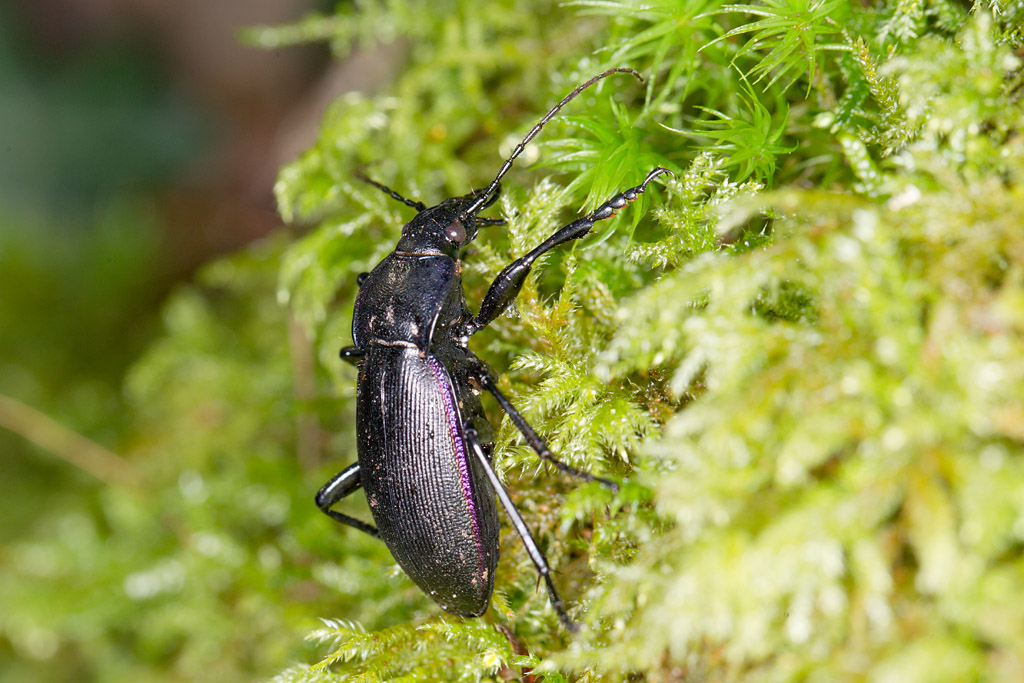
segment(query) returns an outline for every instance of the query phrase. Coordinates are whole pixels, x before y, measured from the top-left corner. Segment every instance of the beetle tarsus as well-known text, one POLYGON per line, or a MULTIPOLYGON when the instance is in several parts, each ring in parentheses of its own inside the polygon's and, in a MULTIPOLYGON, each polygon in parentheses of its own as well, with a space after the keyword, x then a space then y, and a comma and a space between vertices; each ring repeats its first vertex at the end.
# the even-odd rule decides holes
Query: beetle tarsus
POLYGON ((583 481, 596 482, 608 488, 615 494, 619 491, 619 485, 610 480, 573 467, 557 459, 550 450, 546 443, 508 399, 499 389, 496 382, 482 361, 476 358, 477 366, 474 377, 483 389, 491 393, 530 446, 542 460, 550 463, 560 471, 583 481))
POLYGON ((549 574, 541 574, 549 592, 549 599, 561 622, 567 630, 574 634, 579 632, 579 626, 571 620, 566 611, 564 606, 555 591, 554 586, 549 574))
POLYGON ((634 200, 645 191, 648 184, 655 178, 662 174, 675 175, 669 170, 662 167, 655 167, 645 178, 641 184, 621 192, 610 199, 589 214, 585 219, 594 222, 612 217, 615 211, 625 207, 629 202, 634 200))
POLYGON ((519 294, 534 263, 540 256, 559 245, 585 236, 591 232, 596 222, 613 217, 616 210, 623 208, 645 191, 646 187, 653 179, 662 174, 673 174, 667 169, 658 166, 650 172, 641 184, 617 194, 589 214, 568 224, 558 230, 531 251, 508 265, 496 276, 482 302, 478 314, 466 327, 465 332, 466 336, 470 336, 489 324, 506 310, 519 294))
POLYGON ((465 439, 477 461, 484 471, 493 491, 501 503, 511 523, 523 542, 529 556, 539 575, 545 582, 549 595, 549 599, 560 620, 568 630, 575 633, 579 629, 568 615, 551 578, 551 570, 544 555, 537 545, 534 538, 496 474, 481 445, 476 431, 470 424, 464 428, 465 439))

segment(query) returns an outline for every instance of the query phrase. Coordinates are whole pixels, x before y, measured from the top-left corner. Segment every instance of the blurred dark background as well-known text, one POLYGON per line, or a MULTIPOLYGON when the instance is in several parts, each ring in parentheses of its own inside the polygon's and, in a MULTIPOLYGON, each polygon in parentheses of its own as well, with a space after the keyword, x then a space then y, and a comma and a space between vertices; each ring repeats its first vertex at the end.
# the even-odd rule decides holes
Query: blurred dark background
MULTIPOLYGON (((276 169, 312 141, 323 105, 337 92, 352 87, 349 68, 332 69, 327 48, 313 46, 270 52, 243 45, 239 31, 250 25, 284 22, 328 5, 310 0, 244 0, 163 2, 159 0, 27 0, 0 4, 0 395, 37 409, 66 426, 112 448, 118 447, 120 386, 124 371, 158 331, 157 314, 168 292, 202 264, 278 228, 272 190, 276 169)), ((0 441, 6 483, 54 490, 70 470, 47 453, 27 446, 25 437, 43 431, 30 414, 0 410, 0 441)), ((19 496, 0 496, 3 541, 19 533, 19 517, 32 514, 19 496)))
MULTIPOLYGON (((202 264, 280 228, 272 191, 277 170, 314 141, 321 115, 331 100, 349 89, 372 91, 387 83, 394 66, 393 51, 351 54, 345 61, 332 61, 327 46, 313 45, 271 51, 245 45, 241 33, 248 27, 294 21, 314 11, 330 11, 337 3, 320 0, 181 0, 24 0, 0 4, 0 394, 40 410, 77 431, 116 449, 119 388, 125 370, 158 331, 158 312, 169 291, 202 264)), ((41 451, 25 448, 25 416, 0 413, 0 440, 7 479, 25 482, 62 476, 63 464, 39 464, 41 451)), ((23 506, 0 496, 0 513, 21 514, 23 506)), ((18 525, 4 524, 3 537, 10 537, 18 525)))
POLYGON ((24 0, 0 5, 0 198, 5 222, 36 222, 81 233, 95 229, 98 215, 111 204, 145 202, 159 243, 157 271, 174 278, 213 256, 264 235, 277 224, 271 190, 278 167, 312 142, 323 107, 339 93, 351 89, 370 89, 389 69, 380 59, 353 58, 355 63, 332 65, 326 46, 313 46, 267 51, 242 44, 241 31, 249 26, 282 24, 312 11, 331 9, 336 3, 313 0, 243 0, 163 2, 159 0, 24 0))

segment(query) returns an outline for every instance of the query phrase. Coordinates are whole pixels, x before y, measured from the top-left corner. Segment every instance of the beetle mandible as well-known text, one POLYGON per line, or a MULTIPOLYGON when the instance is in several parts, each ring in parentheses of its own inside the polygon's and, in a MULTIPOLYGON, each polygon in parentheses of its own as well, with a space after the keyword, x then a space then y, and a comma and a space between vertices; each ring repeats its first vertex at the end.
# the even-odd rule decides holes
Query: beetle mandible
POLYGON ((617 484, 557 461, 545 443, 498 388, 493 371, 467 347, 470 337, 502 314, 518 295, 536 259, 557 245, 586 236, 597 222, 609 218, 644 191, 653 178, 671 172, 658 166, 639 185, 615 195, 592 212, 559 229, 539 245, 504 268, 491 285, 475 316, 467 306, 461 282, 460 254, 481 226, 502 224, 504 220, 478 217, 499 196, 501 179, 541 128, 582 91, 613 73, 627 73, 644 80, 634 69, 614 68, 597 75, 572 90, 542 118, 518 144, 488 187, 428 207, 360 174, 359 178, 418 212, 403 228, 396 248, 370 272, 360 275, 352 325, 353 345, 341 349, 341 358, 357 366, 357 461, 327 482, 316 495, 316 505, 330 517, 383 540, 404 572, 445 611, 467 617, 482 616, 490 603, 499 551, 496 495, 545 583, 554 609, 567 630, 576 631, 553 584, 548 564, 492 467, 492 432, 477 394, 490 392, 539 457, 572 476, 617 489, 617 484), (364 489, 376 527, 334 510, 332 506, 360 488, 364 489))

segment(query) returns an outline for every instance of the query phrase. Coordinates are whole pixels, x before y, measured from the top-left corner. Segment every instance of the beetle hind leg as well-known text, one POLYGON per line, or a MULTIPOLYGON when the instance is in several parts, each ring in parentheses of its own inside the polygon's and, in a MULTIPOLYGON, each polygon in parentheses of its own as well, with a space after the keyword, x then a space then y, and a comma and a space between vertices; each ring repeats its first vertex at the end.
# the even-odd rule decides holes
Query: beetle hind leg
POLYGON ((499 479, 481 445, 475 429, 468 425, 464 431, 466 440, 475 458, 485 472, 491 486, 506 512, 508 518, 523 542, 529 556, 536 568, 541 579, 545 582, 549 595, 549 599, 560 620, 569 631, 574 633, 578 631, 578 627, 569 617, 551 578, 551 570, 543 553, 538 547, 534 538, 499 479))
POLYGON ((360 469, 359 463, 355 463, 336 475, 319 490, 315 497, 316 506, 323 512, 340 523, 356 528, 372 536, 378 537, 378 530, 372 525, 350 516, 331 509, 331 507, 352 493, 361 488, 360 469))

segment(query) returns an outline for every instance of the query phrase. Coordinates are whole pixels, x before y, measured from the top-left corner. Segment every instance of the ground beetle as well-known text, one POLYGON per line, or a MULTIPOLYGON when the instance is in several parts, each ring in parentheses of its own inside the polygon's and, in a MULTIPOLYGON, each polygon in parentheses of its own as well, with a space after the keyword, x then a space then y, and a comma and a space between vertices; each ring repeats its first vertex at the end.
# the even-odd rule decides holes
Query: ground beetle
POLYGON ((498 199, 500 181, 526 146, 561 108, 585 89, 615 72, 640 75, 632 69, 615 67, 576 87, 546 114, 520 142, 487 188, 428 207, 363 176, 358 177, 419 212, 403 229, 397 247, 369 273, 360 275, 353 320, 353 345, 342 349, 341 358, 357 366, 357 462, 333 477, 316 495, 316 506, 336 520, 382 539, 406 574, 445 611, 467 617, 482 616, 489 604, 499 552, 496 494, 547 587, 553 607, 568 630, 575 630, 555 589, 547 562, 492 468, 492 432, 477 394, 488 391, 540 457, 570 475, 617 489, 612 482, 575 469, 555 459, 544 442, 498 388, 492 370, 466 347, 470 337, 504 312, 518 294, 535 260, 554 246, 588 235, 596 222, 607 219, 639 195, 654 178, 670 171, 654 168, 641 184, 618 194, 587 215, 566 225, 524 256, 511 263, 493 281, 475 317, 468 309, 462 288, 460 253, 476 237, 479 226, 503 224, 502 220, 477 216, 498 199), (334 504, 363 487, 376 527, 331 509, 334 504))

